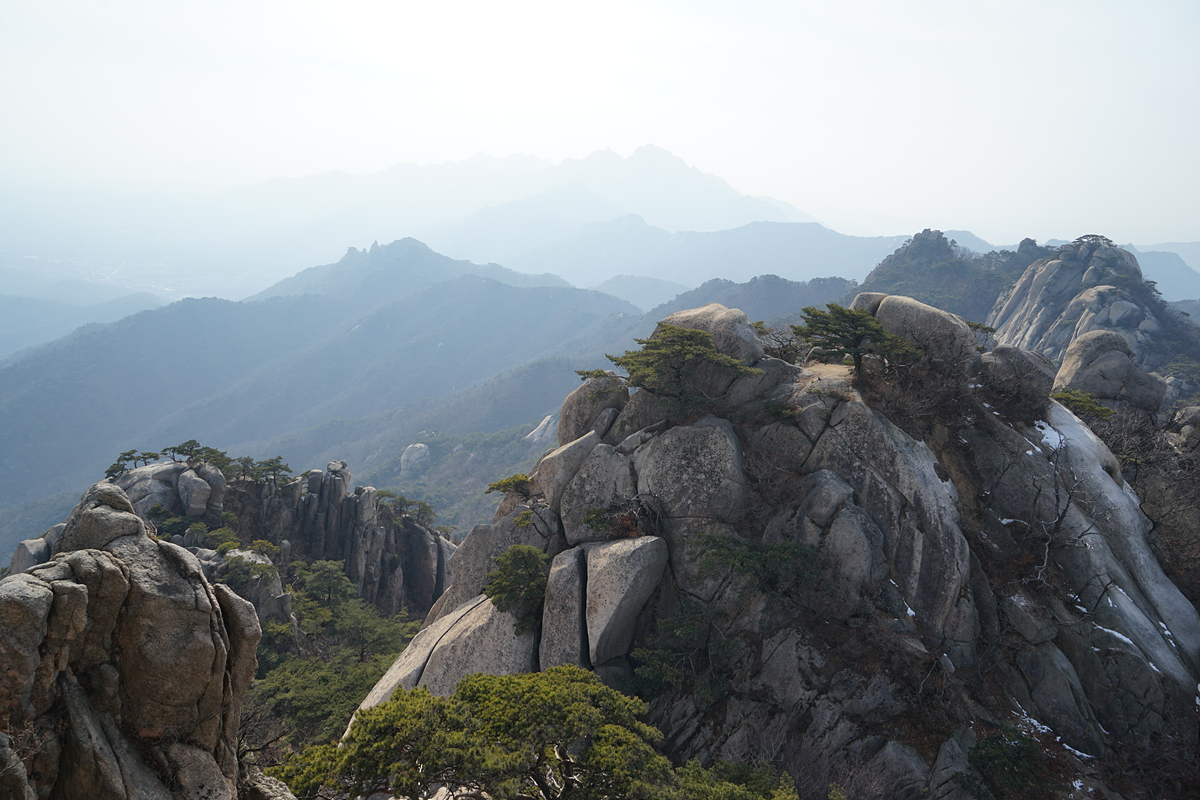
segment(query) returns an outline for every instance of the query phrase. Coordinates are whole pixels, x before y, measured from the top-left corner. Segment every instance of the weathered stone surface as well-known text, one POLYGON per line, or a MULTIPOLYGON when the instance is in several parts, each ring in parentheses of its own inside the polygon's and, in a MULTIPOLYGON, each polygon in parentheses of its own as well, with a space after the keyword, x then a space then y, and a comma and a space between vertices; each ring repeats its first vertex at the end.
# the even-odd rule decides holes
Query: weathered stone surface
POLYGON ((584 545, 587 575, 586 596, 586 622, 591 663, 600 664, 627 653, 633 636, 633 625, 639 612, 658 586, 668 560, 667 543, 660 537, 640 537, 633 539, 584 545))
POLYGON ((569 546, 605 538, 608 532, 593 528, 586 521, 587 514, 594 509, 606 510, 610 505, 631 499, 637 492, 630 459, 606 444, 599 444, 593 448, 561 495, 560 506, 563 529, 569 546))
POLYGON ((1035 609, 1034 602, 1019 590, 1003 598, 1000 605, 1009 624, 1027 641, 1032 644, 1038 644, 1054 639, 1059 629, 1052 621, 1042 618, 1041 612, 1035 609))
POLYGON ((923 796, 929 779, 930 769, 914 748, 890 740, 883 748, 864 768, 864 773, 877 776, 881 786, 888 787, 887 796, 896 800, 914 800, 923 796))
POLYGON ((286 785, 278 779, 264 775, 257 767, 250 767, 245 771, 239 791, 239 800, 296 800, 295 796, 289 791, 286 785))
POLYGON ((955 778, 958 774, 972 775, 973 771, 969 763, 967 754, 974 741, 975 736, 967 730, 950 738, 942 744, 930 775, 929 794, 931 800, 973 800, 972 796, 955 778))
POLYGON ((601 441, 601 437, 593 430, 578 439, 562 446, 543 457, 539 462, 536 469, 535 490, 543 494, 547 504, 554 512, 559 512, 561 496, 566 487, 574 477, 583 463, 601 441))
POLYGON ((195 517, 203 516, 208 506, 208 500, 211 493, 211 487, 192 470, 188 469, 180 473, 178 477, 177 489, 186 514, 195 517))
POLYGON ((533 509, 526 525, 516 519, 529 508, 519 507, 514 512, 497 523, 490 525, 476 525, 464 540, 454 551, 450 559, 450 570, 453 576, 453 582, 438 599, 438 605, 426 620, 426 626, 440 615, 454 611, 458 606, 481 593, 487 581, 487 574, 496 568, 493 560, 515 545, 528 545, 546 551, 557 528, 557 521, 550 509, 533 509))
POLYGON ((453 609, 421 630, 412 640, 359 706, 359 709, 374 707, 389 700, 398 687, 409 690, 415 687, 420 681, 431 654, 448 631, 464 616, 483 603, 491 603, 481 594, 453 609))
POLYGON ((904 296, 890 295, 881 301, 875 313, 875 317, 889 333, 906 338, 923 351, 926 364, 948 375, 958 377, 964 374, 976 352, 974 336, 970 329, 960 317, 904 296))
POLYGON ((748 486, 743 472, 741 446, 728 421, 709 416, 691 426, 671 428, 636 452, 637 492, 656 496, 668 515, 673 518, 694 517, 730 522, 740 519, 745 513, 748 500, 748 486))
MULTIPOLYGON (((0 582, 0 655, 6 668, 0 675, 0 712, 35 723, 46 736, 33 779, 51 781, 57 796, 130 798, 233 797, 237 771, 236 750, 241 700, 252 679, 260 631, 253 607, 224 586, 210 586, 196 557, 176 545, 150 540, 122 490, 109 482, 91 488, 71 514, 54 559, 0 582), (143 758, 166 739, 180 743, 165 752, 176 779, 168 788, 143 758), (67 725, 56 724, 64 713, 67 725)), ((48 796, 51 785, 35 786, 41 796, 48 796)))
POLYGON ((1128 251, 1108 245, 1080 242, 1062 246, 1055 257, 1037 261, 1030 265, 1012 288, 1000 297, 986 323, 996 329, 995 338, 1002 343, 1042 353, 1058 364, 1062 361, 1068 348, 1074 340, 1092 331, 1109 330, 1123 337, 1132 350, 1134 363, 1146 370, 1156 369, 1170 359, 1170 348, 1162 347, 1163 327, 1148 308, 1138 305, 1128 293, 1119 286, 1141 281, 1143 276, 1136 258, 1128 251))
POLYGON ((612 377, 587 379, 565 399, 560 412, 558 426, 557 439, 560 446, 576 440, 592 430, 597 418, 604 410, 612 408, 620 411, 630 399, 629 391, 623 382, 613 372, 612 377))
POLYGON ((400 481, 411 480, 428 468, 431 462, 431 452, 429 446, 423 443, 414 443, 407 446, 401 454, 400 463, 400 481))
MULTIPOLYGON (((705 331, 712 335, 714 347, 718 352, 736 359, 744 366, 752 366, 764 356, 762 344, 748 317, 738 309, 730 309, 714 302, 700 308, 677 312, 663 319, 660 324, 705 331)), ((698 362, 690 365, 691 376, 688 380, 707 397, 718 397, 725 393, 739 376, 732 368, 698 362)))
POLYGON ((874 316, 883 300, 889 296, 885 293, 871 292, 860 292, 855 296, 850 305, 849 308, 853 310, 862 310, 867 312, 874 316))
POLYGON ((1096 723, 1083 687, 1073 666, 1060 650, 1050 643, 1043 643, 1017 653, 1017 661, 1030 687, 1030 694, 1037 707, 1038 718, 1051 726, 1072 748, 1091 755, 1102 755, 1105 749, 1103 735, 1096 723))
POLYGON ((122 491, 115 485, 103 482, 90 487, 68 517, 67 526, 55 546, 55 553, 83 549, 102 549, 112 541, 123 536, 145 536, 145 524, 134 514, 132 506, 122 491))
MULTIPOLYGON (((815 445, 806 467, 811 470, 828 469, 849 482, 872 520, 884 535, 884 550, 894 578, 905 600, 916 612, 921 624, 938 638, 946 638, 953 613, 970 578, 969 547, 960 529, 955 487, 938 476, 935 457, 925 444, 915 442, 883 417, 859 403, 841 403, 829 427, 815 445)), ((956 662, 972 659, 973 643, 947 644, 949 648, 963 650, 952 655, 956 662)))
POLYGON ((633 393, 603 438, 604 444, 617 445, 636 432, 655 425, 663 424, 668 415, 657 397, 649 391, 641 390, 633 393))
POLYGON ((552 561, 546 587, 539 652, 539 664, 543 671, 554 666, 569 664, 587 668, 590 664, 585 613, 585 599, 584 592, 586 569, 583 548, 576 547, 558 554, 552 561))
POLYGON ((1157 411, 1166 394, 1166 383, 1160 376, 1148 374, 1136 366, 1132 359, 1133 354, 1123 336, 1109 330, 1093 330, 1075 339, 1067 350, 1054 382, 1054 391, 1072 390, 1083 391, 1111 404, 1127 403, 1132 406, 1150 412, 1157 411))
POLYGON ((889 570, 883 550, 883 535, 864 509, 850 504, 839 513, 821 544, 821 551, 830 566, 831 575, 830 590, 824 593, 822 598, 828 602, 828 614, 835 619, 844 620, 863 610, 869 610, 869 604, 863 606, 864 594, 868 586, 885 578, 889 570))
POLYGON ((763 346, 747 315, 738 309, 731 309, 716 303, 711 303, 699 308, 676 312, 663 319, 660 323, 689 329, 705 331, 712 335, 715 349, 720 353, 731 356, 746 366, 751 366, 764 356, 763 346))
POLYGON ((469 609, 449 628, 433 650, 417 684, 438 695, 451 695, 462 677, 476 673, 507 675, 531 672, 536 668, 536 637, 532 630, 519 635, 514 633, 515 618, 511 613, 498 611, 489 599, 469 609))
POLYGON ((801 482, 800 487, 806 494, 799 510, 820 527, 827 527, 844 503, 853 496, 853 488, 836 474, 826 469, 822 469, 807 475, 801 482))
POLYGON ((10 574, 16 574, 24 572, 36 565, 47 561, 52 553, 51 543, 44 538, 19 541, 10 561, 10 574))
POLYGON ((748 437, 747 447, 766 459, 774 467, 780 470, 799 474, 812 448, 812 442, 796 425, 784 422, 775 422, 758 429, 748 437))
POLYGON ((982 355, 972 368, 973 376, 985 394, 997 405, 1022 418, 1040 415, 1046 409, 1055 379, 1055 366, 1046 356, 1006 345, 1001 345, 982 355))

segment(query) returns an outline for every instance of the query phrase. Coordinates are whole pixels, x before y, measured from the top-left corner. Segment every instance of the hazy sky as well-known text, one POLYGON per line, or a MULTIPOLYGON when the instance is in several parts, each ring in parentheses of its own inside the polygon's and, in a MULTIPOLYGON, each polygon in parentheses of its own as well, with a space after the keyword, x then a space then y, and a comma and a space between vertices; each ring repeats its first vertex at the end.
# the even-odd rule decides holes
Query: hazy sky
POLYGON ((634 2, 324 2, 241 0, 234 2, 0 0, 0 176, 12 190, 14 182, 227 186, 335 170, 365 174, 400 162, 427 163, 517 152, 556 160, 610 147, 623 155, 652 142, 746 193, 785 199, 845 234, 897 234, 925 227, 969 229, 995 243, 1101 232, 1120 242, 1200 240, 1200 2, 1019 1, 989 2, 634 2))

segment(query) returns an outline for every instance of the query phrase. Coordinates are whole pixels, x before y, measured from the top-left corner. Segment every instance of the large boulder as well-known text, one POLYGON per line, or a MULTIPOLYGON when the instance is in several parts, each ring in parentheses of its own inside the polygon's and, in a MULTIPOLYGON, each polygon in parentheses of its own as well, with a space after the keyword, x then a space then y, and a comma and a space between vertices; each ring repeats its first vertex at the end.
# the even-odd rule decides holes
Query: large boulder
POLYGON ((1042 354, 1005 345, 1001 345, 980 356, 972 366, 972 372, 984 396, 1017 419, 1032 419, 1040 416, 1047 406, 1054 385, 1056 369, 1052 361, 1042 354))
POLYGON ((536 637, 533 630, 517 635, 514 629, 516 620, 511 612, 501 612, 487 599, 468 610, 446 631, 430 654, 417 685, 439 695, 451 695, 462 678, 475 673, 498 675, 508 675, 532 672, 536 666, 536 637))
POLYGON ((627 653, 633 638, 635 621, 646 602, 657 588, 668 560, 667 543, 660 537, 640 537, 632 539, 584 545, 587 575, 586 598, 586 623, 591 664, 598 665, 627 653))
POLYGON ((882 299, 875 312, 875 317, 888 333, 905 338, 922 350, 926 362, 933 368, 953 378, 962 377, 977 352, 973 333, 961 317, 925 304, 908 297, 892 295, 882 299))
MULTIPOLYGON (((630 398, 628 389, 622 380, 613 373, 607 377, 596 377, 587 379, 565 399, 560 411, 557 433, 557 441, 560 446, 576 440, 593 429, 599 416, 609 409, 621 410, 630 398)), ((607 431, 598 431, 602 437, 607 431)))
POLYGON ((606 511, 610 507, 632 499, 638 490, 630 459, 606 443, 595 446, 564 490, 560 501, 563 529, 569 545, 606 538, 608 532, 596 526, 590 514, 606 511))
POLYGON ((740 519, 746 513, 749 489, 742 467, 742 448, 729 422, 709 415, 692 426, 671 428, 642 447, 635 454, 638 493, 656 496, 670 518, 692 517, 731 522, 740 519))
POLYGON ((1158 376, 1144 372, 1133 362, 1133 353, 1124 337, 1115 332, 1107 330, 1093 330, 1075 339, 1067 350, 1062 364, 1054 380, 1054 391, 1075 390, 1089 393, 1106 405, 1114 407, 1124 404, 1150 412, 1157 411, 1166 394, 1166 382, 1158 376))
POLYGON ((40 796, 131 798, 236 797, 237 763, 236 750, 241 702, 252 678, 260 630, 253 607, 224 586, 209 584, 194 555, 170 543, 153 541, 121 489, 108 482, 92 486, 72 512, 53 559, 0 582, 0 654, 6 667, 0 680, 0 715, 38 731, 44 739, 29 785, 40 796), (162 767, 169 768, 174 780, 163 783, 162 767))
MULTIPOLYGON (((700 308, 677 312, 665 318, 659 324, 704 331, 711 334, 716 352, 735 358, 742 366, 752 366, 764 356, 763 346, 751 322, 744 312, 715 303, 711 303, 700 308)), ((693 376, 689 379, 706 397, 717 397, 722 396, 738 376, 737 372, 730 368, 707 363, 696 363, 689 366, 693 376)))
POLYGON ((601 438, 595 431, 588 431, 585 435, 554 450, 543 457, 537 465, 533 482, 537 491, 542 494, 549 507, 555 512, 559 512, 562 493, 592 452, 600 442, 601 438))
POLYGON ((569 664, 585 668, 590 665, 586 624, 584 587, 587 581, 586 565, 583 548, 575 547, 558 554, 552 561, 547 581, 543 610, 541 639, 539 647, 539 662, 542 671, 554 666, 569 664))

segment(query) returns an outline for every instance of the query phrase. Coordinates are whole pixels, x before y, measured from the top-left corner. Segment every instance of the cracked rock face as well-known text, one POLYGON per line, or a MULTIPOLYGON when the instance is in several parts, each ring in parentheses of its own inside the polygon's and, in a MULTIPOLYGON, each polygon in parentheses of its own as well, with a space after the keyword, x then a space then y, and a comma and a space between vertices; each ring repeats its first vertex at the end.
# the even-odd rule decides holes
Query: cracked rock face
POLYGON ((152 540, 123 491, 109 482, 92 486, 72 513, 56 545, 53 559, 0 582, 0 647, 7 668, 0 680, 0 716, 45 738, 41 751, 24 777, 29 788, 48 797, 143 798, 236 797, 236 743, 241 702, 255 670, 255 649, 261 634, 254 608, 222 585, 209 584, 196 558, 178 546, 152 540))
MULTIPOLYGON (((994 726, 1032 716, 1079 752, 1099 755, 1114 747, 1149 747, 1156 737, 1195 747, 1194 710, 1200 673, 1200 617, 1160 569, 1145 540, 1149 524, 1111 455, 1080 421, 1048 397, 1053 371, 1045 357, 1007 346, 963 368, 960 321, 931 308, 880 295, 856 302, 870 311, 892 309, 897 332, 940 331, 946 354, 939 377, 954 384, 963 405, 917 440, 861 399, 845 367, 758 362, 764 373, 733 381, 712 415, 668 426, 652 413, 654 397, 638 391, 619 413, 626 428, 605 438, 589 427, 545 458, 546 476, 503 520, 474 529, 455 555, 455 583, 366 705, 378 703, 398 685, 432 684, 451 692, 454 681, 437 652, 449 646, 510 652, 515 636, 471 622, 491 604, 479 592, 492 559, 516 542, 536 545, 553 557, 540 630, 533 638, 535 663, 588 665, 605 679, 631 674, 638 646, 662 647, 671 623, 686 611, 699 614, 706 637, 679 645, 692 671, 652 699, 650 715, 673 758, 777 759, 786 751, 811 764, 859 766, 858 778, 884 776, 893 796, 963 798, 952 776, 963 768, 979 722, 994 726), (772 595, 734 565, 702 572, 696 557, 702 535, 811 547, 818 588, 801 597, 772 595), (896 737, 916 720, 941 736, 927 749, 916 749, 896 737), (1004 689, 1002 698, 985 691, 984 673, 1004 689), (946 699, 931 713, 930 685, 946 699)), ((1084 272, 1121 255, 1099 250, 1079 257, 1084 272)), ((1068 292, 1070 279, 1046 274, 1040 280, 1068 292)), ((709 308, 704 317, 732 318, 709 308)), ((510 672, 520 659, 501 659, 510 672)))

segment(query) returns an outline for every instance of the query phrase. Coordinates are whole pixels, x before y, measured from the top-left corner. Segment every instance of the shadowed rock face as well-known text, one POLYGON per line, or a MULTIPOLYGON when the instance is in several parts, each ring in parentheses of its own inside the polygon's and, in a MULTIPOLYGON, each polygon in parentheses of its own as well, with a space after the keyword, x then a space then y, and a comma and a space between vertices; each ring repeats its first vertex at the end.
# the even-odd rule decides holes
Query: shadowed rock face
POLYGON ((1067 350, 1060 368, 1055 378, 1054 391, 1072 390, 1083 391, 1094 396, 1104 405, 1115 408, 1125 404, 1152 414, 1158 410, 1166 395, 1166 382, 1156 375, 1148 374, 1137 367, 1133 360, 1133 354, 1124 338, 1113 331, 1095 330, 1084 334, 1073 341, 1067 350))
POLYGON ((419 682, 452 690, 444 648, 497 648, 496 670, 517 670, 518 636, 471 621, 491 602, 478 593, 493 558, 517 540, 543 548, 553 559, 535 661, 589 665, 607 680, 631 674, 633 649, 662 642, 668 622, 688 607, 709 616, 708 641, 723 643, 720 660, 701 639, 681 644, 695 674, 652 699, 651 716, 673 757, 743 759, 798 752, 807 764, 853 764, 887 780, 895 796, 963 797, 951 776, 964 769, 973 734, 963 728, 986 718, 993 726, 1022 714, 1035 717, 1075 750, 1094 754, 1164 741, 1195 747, 1194 709, 1200 661, 1200 617, 1158 567, 1145 541, 1149 524, 1111 455, 1083 424, 1048 397, 1054 370, 1044 357, 1007 346, 980 358, 952 315, 898 298, 864 298, 859 307, 892 310, 895 330, 914 339, 936 330, 949 356, 935 364, 940 381, 954 383, 961 402, 917 441, 861 400, 844 367, 756 362, 763 372, 730 384, 714 415, 667 427, 640 391, 619 411, 626 429, 598 444, 591 426, 531 472, 534 494, 490 526, 476 526, 453 558, 454 586, 366 705, 419 682), (702 572, 696 562, 701 534, 772 544, 795 542, 814 548, 820 589, 799 597, 767 594, 734 565, 702 572), (896 741, 896 730, 921 729, 941 743, 925 750, 896 741), (930 685, 942 696, 931 713, 930 685))
POLYGON ((50 798, 235 798, 237 775, 236 745, 241 701, 254 673, 260 630, 254 608, 222 585, 209 584, 196 557, 177 545, 152 540, 123 491, 110 483, 93 486, 70 516, 51 560, 0 582, 0 658, 7 667, 0 678, 0 713, 11 725, 44 738, 30 772, 20 771, 29 788, 50 798))

